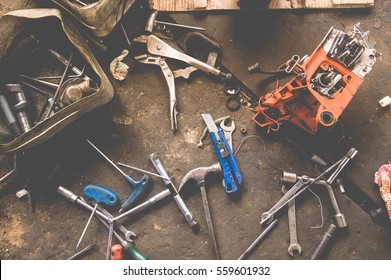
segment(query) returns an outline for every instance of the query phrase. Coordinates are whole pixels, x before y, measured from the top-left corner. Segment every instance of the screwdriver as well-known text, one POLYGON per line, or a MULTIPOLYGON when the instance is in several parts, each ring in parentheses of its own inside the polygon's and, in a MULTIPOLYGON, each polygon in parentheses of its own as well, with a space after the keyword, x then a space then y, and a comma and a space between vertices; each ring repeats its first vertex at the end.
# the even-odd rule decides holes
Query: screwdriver
POLYGON ((128 210, 143 193, 150 181, 150 177, 145 174, 138 180, 137 181, 135 180, 124 172, 112 161, 89 140, 86 140, 104 159, 118 171, 119 171, 124 178, 127 183, 133 188, 133 190, 129 196, 121 206, 120 212, 128 210))
POLYGON ((107 206, 113 206, 117 204, 119 200, 118 196, 112 191, 109 189, 105 188, 101 186, 89 184, 89 185, 85 186, 84 189, 84 196, 91 201, 92 201, 96 204, 95 205, 92 212, 82 233, 76 246, 76 250, 78 248, 92 219, 92 218, 95 213, 99 203, 103 204, 107 206))

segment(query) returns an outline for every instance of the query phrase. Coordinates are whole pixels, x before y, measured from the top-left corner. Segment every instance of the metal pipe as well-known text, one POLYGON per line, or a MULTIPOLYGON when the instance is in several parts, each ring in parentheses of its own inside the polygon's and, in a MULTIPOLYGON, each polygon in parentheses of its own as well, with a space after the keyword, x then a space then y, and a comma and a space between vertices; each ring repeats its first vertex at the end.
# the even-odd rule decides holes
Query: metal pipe
POLYGON ((312 256, 311 255, 311 260, 316 260, 320 258, 320 257, 324 252, 324 251, 329 243, 336 229, 336 226, 333 224, 331 224, 327 231, 324 234, 321 241, 315 250, 312 256))
POLYGON ((143 203, 133 208, 114 218, 113 221, 118 221, 124 218, 125 217, 133 215, 151 206, 157 202, 171 195, 171 194, 170 190, 167 189, 163 191, 152 197, 143 203))

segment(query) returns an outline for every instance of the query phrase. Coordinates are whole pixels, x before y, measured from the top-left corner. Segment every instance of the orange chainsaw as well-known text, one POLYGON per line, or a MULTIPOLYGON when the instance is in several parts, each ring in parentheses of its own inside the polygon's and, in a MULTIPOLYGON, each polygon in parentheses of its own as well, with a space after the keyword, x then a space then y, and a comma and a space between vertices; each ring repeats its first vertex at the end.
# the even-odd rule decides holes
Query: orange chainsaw
POLYGON ((357 91, 366 76, 371 70, 376 60, 377 53, 373 45, 368 42, 369 31, 362 33, 360 29, 360 22, 354 26, 353 32, 346 33, 332 27, 311 56, 306 55, 301 58, 296 54, 276 71, 271 72, 260 69, 259 62, 249 67, 249 73, 255 73, 292 74, 296 76, 288 83, 261 97, 253 120, 262 127, 269 127, 274 130, 278 129, 283 121, 289 121, 314 135, 321 126, 328 127, 334 125, 357 91))

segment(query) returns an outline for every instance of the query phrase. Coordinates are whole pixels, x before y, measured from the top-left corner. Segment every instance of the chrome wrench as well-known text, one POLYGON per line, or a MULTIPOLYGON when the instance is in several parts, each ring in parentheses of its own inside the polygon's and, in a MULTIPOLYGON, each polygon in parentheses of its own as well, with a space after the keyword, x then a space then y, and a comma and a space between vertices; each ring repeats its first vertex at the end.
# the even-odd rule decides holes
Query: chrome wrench
POLYGON ((321 179, 324 175, 328 173, 332 170, 336 168, 336 169, 329 177, 326 182, 330 184, 334 181, 339 174, 344 168, 350 160, 354 158, 358 152, 355 148, 350 148, 346 155, 332 165, 314 179, 312 180, 307 176, 302 176, 299 180, 270 210, 262 214, 261 224, 268 223, 272 220, 273 215, 283 208, 288 202, 295 198, 303 192, 321 179), (300 190, 296 189, 292 191, 295 186, 300 185, 303 179, 309 183, 302 185, 300 190))
POLYGON ((228 120, 226 119, 225 119, 220 123, 220 127, 223 131, 225 137, 227 141, 230 146, 232 151, 233 151, 233 140, 232 135, 236 128, 234 120, 231 121, 231 125, 229 126, 228 126, 224 123, 228 120))
POLYGON ((288 202, 296 193, 298 191, 304 186, 310 183, 310 181, 309 177, 304 175, 299 179, 295 185, 290 188, 280 200, 268 211, 263 213, 261 217, 261 224, 267 223, 268 225, 273 219, 273 215, 280 209, 285 205, 288 203, 288 202))
MULTIPOLYGON (((301 255, 302 249, 298 242, 297 233, 296 216, 295 205, 295 199, 292 199, 288 204, 288 218, 289 226, 290 240, 290 244, 288 248, 288 252, 292 257, 294 256, 294 252, 296 252, 300 255, 301 255)), ((282 188, 282 192, 285 194, 287 191, 284 185, 282 188)))

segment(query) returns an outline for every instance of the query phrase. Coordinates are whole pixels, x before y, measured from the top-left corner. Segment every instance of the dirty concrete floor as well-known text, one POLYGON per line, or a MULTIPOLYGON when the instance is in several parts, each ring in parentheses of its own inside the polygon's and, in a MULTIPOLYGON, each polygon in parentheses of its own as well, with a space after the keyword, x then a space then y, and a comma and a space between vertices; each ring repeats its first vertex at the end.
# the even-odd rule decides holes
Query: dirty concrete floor
MULTIPOLYGON (((240 133, 241 128, 247 129, 247 135, 258 135, 263 142, 254 137, 246 141, 236 156, 244 178, 243 188, 239 197, 231 198, 224 193, 219 176, 209 176, 206 181, 209 201, 221 259, 237 259, 261 232, 260 219, 261 213, 269 209, 281 196, 281 169, 315 177, 319 172, 300 150, 305 148, 333 163, 352 146, 360 152, 346 170, 346 194, 335 191, 339 205, 347 220, 348 228, 339 232, 325 258, 338 260, 359 259, 391 259, 390 223, 371 219, 371 210, 385 207, 373 182, 374 172, 391 158, 390 148, 391 136, 390 108, 380 108, 377 101, 389 93, 391 78, 389 48, 391 43, 390 16, 391 2, 377 0, 374 9, 226 12, 218 12, 191 14, 170 14, 177 22, 203 27, 221 43, 223 55, 222 63, 259 97, 271 89, 260 82, 265 76, 248 74, 246 68, 260 59, 265 68, 273 69, 295 54, 310 54, 333 24, 338 29, 347 30, 358 21, 362 22, 363 29, 371 31, 371 40, 375 41, 381 57, 338 123, 331 131, 322 131, 316 136, 310 136, 287 124, 277 133, 268 134, 251 121, 253 113, 243 106, 236 113, 226 110, 225 97, 220 81, 200 73, 195 74, 190 81, 178 80, 176 84, 179 110, 177 134, 171 132, 168 111, 168 91, 163 77, 156 67, 131 63, 130 73, 124 82, 112 81, 116 94, 110 103, 88 114, 64 129, 52 139, 30 151, 32 172, 41 178, 39 186, 35 186, 36 212, 31 214, 27 201, 17 199, 14 193, 24 185, 17 179, 8 183, 0 198, 0 216, 1 234, 0 259, 65 259, 74 254, 77 241, 89 216, 88 212, 59 196, 55 191, 59 184, 82 196, 82 187, 90 183, 108 187, 115 191, 123 202, 131 191, 120 175, 86 144, 85 139, 89 139, 113 160, 154 171, 148 158, 151 153, 158 153, 166 169, 178 185, 185 174, 191 169, 212 164, 217 161, 210 139, 206 139, 204 149, 196 146, 204 127, 200 113, 211 113, 214 118, 230 115, 235 119, 236 131, 233 136, 235 151, 245 136, 240 133), (48 179, 48 173, 53 165, 58 166, 56 175, 48 179)), ((168 199, 141 213, 124 221, 124 226, 138 234, 135 243, 137 248, 152 259, 214 259, 214 254, 209 239, 199 190, 195 184, 188 183, 182 194, 199 225, 199 231, 191 230, 172 199, 168 199)), ((297 200, 298 237, 303 250, 301 256, 291 257, 287 252, 289 241, 288 221, 285 213, 281 213, 277 226, 262 244, 251 254, 250 259, 309 259, 332 220, 333 212, 325 190, 313 188, 322 201, 324 221, 322 228, 321 209, 317 198, 309 193, 297 200)), ((80 248, 95 243, 95 250, 84 259, 104 259, 108 232, 97 220, 93 220, 80 248)), ((153 184, 145 197, 149 197, 165 189, 160 179, 153 177, 153 184)), ((2 1, 0 7, 3 13, 18 7, 2 1)), ((21 1, 17 6, 22 7, 32 1, 21 1)), ((136 179, 141 174, 129 171, 136 179)), ((115 216, 118 209, 110 209, 115 216)))

